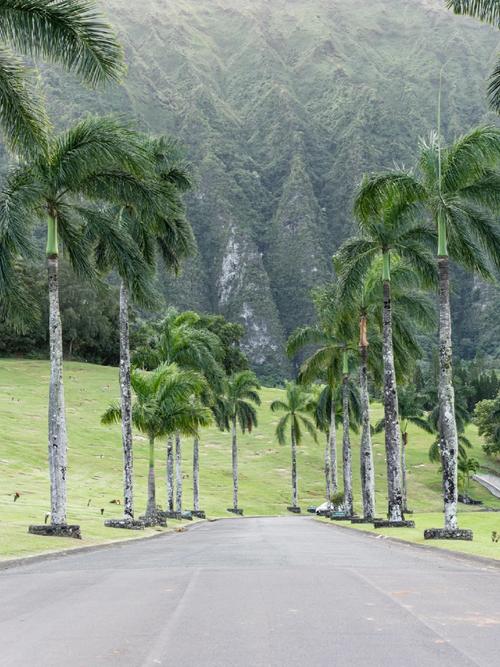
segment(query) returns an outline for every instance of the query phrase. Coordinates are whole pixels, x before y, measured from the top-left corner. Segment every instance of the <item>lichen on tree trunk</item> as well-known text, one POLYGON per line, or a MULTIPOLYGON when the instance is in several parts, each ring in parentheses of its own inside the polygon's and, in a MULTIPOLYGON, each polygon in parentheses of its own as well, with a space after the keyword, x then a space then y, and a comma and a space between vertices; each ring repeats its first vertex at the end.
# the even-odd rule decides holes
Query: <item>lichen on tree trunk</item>
POLYGON ((327 434, 326 439, 324 458, 325 483, 326 489, 326 499, 329 504, 332 496, 331 489, 331 485, 330 462, 330 441, 329 434, 327 434))
POLYGON ((145 512, 146 518, 156 518, 156 496, 155 473, 155 441, 153 437, 149 437, 149 457, 148 480, 148 492, 146 514, 145 512))
POLYGON ((335 401, 333 396, 334 392, 334 387, 331 387, 330 413, 329 436, 330 458, 331 489, 332 495, 338 492, 338 487, 337 453, 337 446, 336 429, 335 418, 336 412, 335 401))
POLYGON ((298 505, 298 490, 297 467, 297 448, 295 430, 292 424, 291 433, 291 464, 292 486, 292 507, 297 509, 298 505))
POLYGON ((196 436, 193 443, 193 507, 194 511, 199 511, 199 440, 196 436))
POLYGON ((231 424, 232 442, 232 465, 233 487, 233 509, 238 509, 238 458, 237 435, 237 430, 236 417, 233 416, 231 424))
POLYGON ((177 432, 175 438, 175 459, 176 481, 176 506, 175 511, 181 513, 182 511, 183 480, 182 477, 182 446, 180 434, 181 433, 177 432))
POLYGON ((449 258, 445 256, 438 256, 439 282, 439 364, 440 368, 439 381, 439 416, 440 448, 443 476, 443 490, 445 517, 445 529, 454 530, 458 527, 457 516, 458 494, 457 478, 458 474, 458 435, 456 426, 454 390, 452 378, 452 351, 449 273, 449 258))
POLYGON ((392 323, 391 290, 389 280, 384 280, 383 287, 383 355, 384 377, 384 421, 388 494, 388 520, 393 521, 403 521, 401 478, 400 470, 401 460, 401 441, 396 376, 394 362, 392 323))
POLYGON ((406 459, 406 452, 408 440, 408 434, 406 430, 402 434, 401 462, 402 495, 403 512, 409 512, 408 505, 407 476, 406 459))
POLYGON ((363 516, 365 520, 372 520, 375 515, 375 494, 374 471, 373 457, 370 424, 370 410, 368 386, 368 345, 366 331, 367 322, 365 317, 362 317, 360 324, 360 396, 362 419, 362 430, 360 448, 360 466, 363 508, 363 516))
POLYGON ((174 458, 173 441, 170 436, 167 443, 166 479, 167 487, 167 503, 169 512, 174 512, 174 458))
POLYGON ((120 367, 119 371, 122 421, 122 439, 124 470, 124 517, 132 520, 134 516, 133 489, 133 455, 132 420, 131 377, 130 349, 129 338, 129 315, 128 292, 126 285, 122 280, 120 290, 120 319, 119 323, 120 333, 120 367))
POLYGON ((56 525, 66 525, 66 484, 67 462, 67 439, 63 377, 63 354, 62 329, 60 313, 59 298, 58 256, 55 254, 47 256, 49 304, 50 369, 48 421, 48 450, 51 497, 51 524, 56 525))
POLYGON ((352 479, 352 458, 350 438, 349 394, 349 377, 344 374, 343 383, 343 471, 344 495, 344 505, 346 513, 350 516, 354 514, 353 502, 352 479))

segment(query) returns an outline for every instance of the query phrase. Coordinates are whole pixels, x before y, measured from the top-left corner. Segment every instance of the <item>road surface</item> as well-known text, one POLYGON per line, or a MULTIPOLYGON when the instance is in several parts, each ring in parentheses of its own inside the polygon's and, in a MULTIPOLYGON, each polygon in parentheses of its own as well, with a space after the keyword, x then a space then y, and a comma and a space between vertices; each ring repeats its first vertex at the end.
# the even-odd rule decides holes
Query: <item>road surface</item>
POLYGON ((236 519, 204 524, 187 532, 89 553, 69 555, 0 572, 0 665, 11 667, 93 667, 102 665, 196 667, 282 666, 457 667, 476 665, 492 667, 500 664, 500 569, 366 536, 317 522, 307 516, 286 518, 236 519))

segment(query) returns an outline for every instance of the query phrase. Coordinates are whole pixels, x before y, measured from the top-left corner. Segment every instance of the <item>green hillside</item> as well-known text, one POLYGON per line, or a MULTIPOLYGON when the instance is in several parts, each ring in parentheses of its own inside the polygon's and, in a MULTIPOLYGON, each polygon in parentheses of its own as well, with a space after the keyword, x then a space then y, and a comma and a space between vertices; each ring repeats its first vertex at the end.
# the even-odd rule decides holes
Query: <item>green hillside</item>
MULTIPOLYGON (((444 8, 444 0, 236 0, 144 0, 124 6, 123 0, 102 0, 102 4, 125 46, 129 73, 122 87, 113 87, 97 97, 51 69, 44 68, 53 119, 62 126, 81 116, 82 110, 127 112, 149 131, 174 133, 184 144, 197 176, 197 186, 187 206, 199 242, 199 256, 187 265, 181 280, 163 279, 159 282, 168 301, 185 308, 218 312, 247 326, 245 348, 261 377, 268 381, 281 377, 288 367, 282 351, 285 335, 312 315, 307 292, 329 276, 331 255, 351 229, 351 200, 362 173, 412 161, 418 139, 435 128, 439 71, 444 65, 443 132, 450 139, 480 122, 495 120, 486 110, 485 81, 495 59, 498 33, 472 20, 455 17, 444 8)), ((467 356, 477 349, 495 357, 498 353, 491 332, 498 328, 498 291, 491 290, 479 299, 468 277, 456 281, 456 351, 467 356), (473 311, 473 317, 462 317, 466 307, 473 311)))
MULTIPOLYGON (((48 474, 46 464, 46 410, 49 367, 45 361, 0 360, 0 558, 78 545, 70 540, 46 539, 28 535, 27 528, 30 523, 42 523, 48 508, 48 474), (16 491, 21 496, 14 502, 16 491)), ((118 395, 117 369, 67 362, 65 380, 69 438, 69 456, 68 521, 81 524, 85 545, 130 536, 119 531, 104 528, 100 510, 104 507, 104 518, 120 516, 120 508, 110 502, 121 497, 121 439, 119 427, 101 427, 99 416, 118 395)), ((246 514, 285 514, 290 498, 290 449, 279 447, 274 438, 275 416, 268 409, 279 390, 265 389, 258 430, 240 438, 240 503, 246 514)), ((203 434, 201 445, 201 504, 210 517, 227 516, 232 496, 230 439, 228 434, 211 428, 203 434)), ((435 513, 431 520, 441 523, 440 477, 436 467, 427 461, 428 436, 411 430, 408 457, 411 507, 420 512, 435 513)), ((299 491, 302 508, 323 502, 323 445, 306 440, 299 453, 299 491)), ((145 508, 147 452, 145 439, 136 434, 135 441, 136 501, 138 511, 145 508)), ((377 503, 379 516, 385 512, 385 470, 383 436, 374 437, 374 452, 377 471, 377 503)), ((471 514, 476 530, 475 549, 489 547, 492 524, 500 514, 471 514)), ((191 443, 186 441, 184 451, 185 499, 187 509, 191 503, 191 443)), ((157 474, 159 503, 165 503, 165 484, 164 448, 160 442, 157 452, 158 463, 157 474)), ((489 506, 500 509, 500 503, 474 485, 473 496, 485 500, 489 506)), ((359 511, 359 481, 355 465, 355 501, 359 511)), ((476 443, 474 455, 485 462, 473 431, 469 434, 476 443)), ((416 514, 420 537, 426 517, 416 514)), ((380 406, 373 406, 374 418, 380 414, 380 406)), ((357 460, 357 438, 353 460, 357 460)))

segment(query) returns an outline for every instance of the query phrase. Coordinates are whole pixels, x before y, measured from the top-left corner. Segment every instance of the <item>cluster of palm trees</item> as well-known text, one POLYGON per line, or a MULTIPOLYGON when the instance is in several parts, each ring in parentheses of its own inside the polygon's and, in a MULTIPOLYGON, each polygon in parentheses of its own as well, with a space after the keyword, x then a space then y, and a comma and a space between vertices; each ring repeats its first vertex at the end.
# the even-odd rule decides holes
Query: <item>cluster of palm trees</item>
MULTIPOLYGON (((418 162, 414 168, 387 171, 366 176, 357 193, 354 208, 359 233, 342 245, 334 257, 337 278, 335 283, 317 291, 318 325, 297 330, 288 341, 288 353, 293 356, 306 347, 316 346, 302 364, 298 378, 300 383, 325 382, 324 401, 330 408, 329 456, 327 460, 330 471, 329 494, 337 490, 335 439, 336 391, 343 383, 345 420, 344 437, 344 487, 348 511, 352 512, 350 456, 348 443, 350 398, 348 394, 349 365, 357 348, 361 418, 361 483, 364 520, 371 521, 375 518, 374 475, 369 407, 369 373, 383 388, 385 445, 386 449, 389 521, 396 524, 403 522, 406 505, 405 465, 401 465, 403 440, 401 430, 402 407, 398 395, 398 380, 408 381, 419 352, 418 327, 433 327, 434 313, 427 291, 437 291, 439 319, 439 383, 437 399, 436 420, 439 433, 439 456, 442 466, 446 531, 457 531, 457 475, 460 446, 456 421, 452 366, 450 295, 450 260, 476 273, 483 279, 491 279, 500 266, 500 233, 497 222, 500 203, 500 129, 489 126, 476 128, 447 146, 438 132, 431 134, 430 140, 420 142, 418 162)), ((408 415, 418 422, 421 415, 408 415)))

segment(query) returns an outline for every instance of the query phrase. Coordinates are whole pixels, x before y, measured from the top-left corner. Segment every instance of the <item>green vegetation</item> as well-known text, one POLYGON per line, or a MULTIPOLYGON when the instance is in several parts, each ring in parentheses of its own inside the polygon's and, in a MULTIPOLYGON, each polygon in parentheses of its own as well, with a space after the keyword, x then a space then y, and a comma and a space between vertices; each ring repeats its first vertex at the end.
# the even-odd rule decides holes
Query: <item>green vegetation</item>
MULTIPOLYGON (((50 511, 46 437, 46 408, 49 364, 41 361, 2 360, 0 364, 0 404, 2 435, 0 442, 0 468, 2 481, 0 527, 0 553, 3 558, 81 546, 76 541, 27 535, 27 526, 31 523, 43 523, 46 512, 50 511), (21 496, 14 502, 16 491, 21 496)), ((65 382, 68 407, 69 459, 71 474, 68 480, 68 519, 82 524, 83 545, 134 537, 138 534, 105 528, 102 520, 122 516, 122 507, 111 502, 122 499, 122 454, 120 430, 118 426, 103 427, 99 419, 111 402, 119 400, 118 369, 68 362, 65 382)), ((239 501, 246 514, 285 514, 290 498, 290 450, 278 444, 274 434, 279 415, 271 414, 270 403, 283 395, 279 390, 263 389, 258 429, 239 437, 239 501)), ((418 539, 422 540, 422 527, 442 517, 441 484, 437 466, 428 461, 427 454, 431 437, 410 425, 407 456, 409 499, 416 516, 418 539), (421 513, 432 513, 432 519, 421 517, 421 513)), ((201 433, 200 503, 209 517, 228 516, 226 509, 231 503, 232 475, 230 437, 214 426, 201 433)), ((317 505, 324 501, 323 447, 305 435, 303 443, 297 450, 300 499, 304 508, 310 504, 317 505)), ((459 548, 480 550, 490 537, 490 529, 500 531, 500 513, 469 512, 464 505, 461 514, 463 526, 473 525, 476 541, 470 545, 462 543, 459 548)), ((148 440, 137 432, 134 441, 135 465, 135 489, 137 514, 145 510, 147 501, 148 440)), ((377 487, 377 508, 385 507, 385 470, 383 436, 374 435, 374 453, 377 487)), ((160 439, 157 445, 157 501, 165 505, 166 491, 164 481, 166 442, 160 439)), ((469 427, 468 434, 474 442, 473 454, 483 465, 500 472, 500 462, 488 458, 482 451, 474 427, 469 427)), ((353 436, 354 495, 355 509, 360 511, 359 459, 358 438, 353 436)), ((190 472, 191 446, 186 442, 184 457, 186 507, 191 507, 192 480, 190 472)), ((473 481, 470 494, 492 508, 500 509, 500 502, 473 481)), ((374 405, 372 418, 376 421, 382 414, 380 405, 374 405)), ((154 529, 147 529, 146 534, 154 534, 154 529)), ((171 527, 179 524, 172 520, 171 527)))

